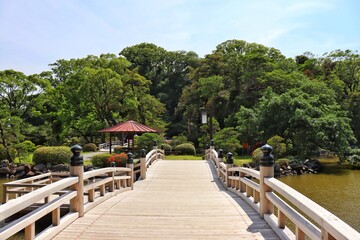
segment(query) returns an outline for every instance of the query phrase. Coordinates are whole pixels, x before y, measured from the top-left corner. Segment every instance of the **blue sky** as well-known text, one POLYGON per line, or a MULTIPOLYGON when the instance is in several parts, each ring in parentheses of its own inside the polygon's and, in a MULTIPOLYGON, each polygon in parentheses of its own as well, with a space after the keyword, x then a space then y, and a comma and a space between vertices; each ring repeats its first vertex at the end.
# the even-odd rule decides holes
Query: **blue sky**
POLYGON ((126 47, 145 42, 153 43, 170 51, 176 50, 195 51, 201 57, 212 52, 218 44, 231 39, 238 39, 261 44, 279 49, 286 57, 294 57, 308 51, 319 56, 327 52, 339 49, 360 50, 360 1, 356 0, 0 0, 0 70, 11 69, 29 74, 50 70, 48 65, 60 59, 82 58, 88 55, 99 55, 103 53, 118 53, 126 47))

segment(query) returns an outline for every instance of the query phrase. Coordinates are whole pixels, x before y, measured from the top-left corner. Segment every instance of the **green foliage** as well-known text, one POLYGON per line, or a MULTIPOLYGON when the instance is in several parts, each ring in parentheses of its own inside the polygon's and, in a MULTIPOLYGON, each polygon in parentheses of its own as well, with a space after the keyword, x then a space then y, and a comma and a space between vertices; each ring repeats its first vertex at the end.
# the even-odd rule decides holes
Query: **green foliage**
POLYGON ((252 158, 251 156, 252 161, 255 165, 259 165, 262 155, 263 157, 263 152, 259 149, 261 148, 258 148, 254 150, 252 154, 252 158))
POLYGON ((154 142, 156 141, 158 147, 160 148, 161 145, 164 139, 157 134, 153 133, 145 133, 140 136, 135 137, 135 141, 137 149, 145 149, 147 153, 153 149, 154 142))
POLYGON ((97 151, 97 147, 96 144, 92 143, 88 143, 83 146, 83 151, 86 152, 95 152, 97 151))
POLYGON ((7 159, 8 159, 8 153, 9 151, 10 155, 12 158, 13 160, 16 156, 17 152, 15 148, 10 148, 9 147, 8 152, 3 145, 0 145, 0 160, 7 159))
POLYGON ((92 164, 94 167, 101 168, 106 167, 110 167, 108 160, 112 155, 113 154, 105 153, 103 154, 99 154, 92 157, 92 164))
POLYGON ((15 145, 15 147, 17 151, 17 157, 18 157, 20 161, 27 158, 29 154, 33 152, 34 151, 36 147, 34 143, 29 140, 26 140, 22 142, 15 145))
POLYGON ((194 145, 190 143, 185 143, 178 145, 175 147, 175 151, 179 151, 181 154, 182 155, 195 155, 196 153, 196 151, 194 145))
POLYGON ((60 147, 42 147, 38 148, 34 151, 33 158, 33 162, 34 164, 38 164, 42 163, 46 165, 50 165, 51 166, 59 164, 69 164, 70 162, 71 152, 69 147, 62 146, 60 147))
POLYGON ((160 145, 162 146, 161 147, 167 152, 171 152, 172 150, 172 146, 169 144, 164 143, 160 145))
POLYGON ((214 142, 217 149, 223 149, 224 152, 231 152, 236 155, 237 150, 241 148, 241 145, 238 139, 239 135, 239 133, 233 128, 225 128, 217 132, 214 136, 214 142))
POLYGON ((284 142, 284 138, 281 137, 277 135, 276 135, 267 140, 267 144, 268 144, 273 147, 273 153, 275 160, 279 158, 283 157, 286 152, 286 145, 284 142))
POLYGON ((177 135, 179 136, 173 136, 171 139, 171 144, 172 148, 174 148, 178 145, 185 143, 189 142, 188 141, 186 136, 182 135, 177 135))
POLYGON ((349 162, 352 167, 359 168, 360 166, 360 155, 353 155, 351 156, 350 156, 348 160, 349 160, 349 162))

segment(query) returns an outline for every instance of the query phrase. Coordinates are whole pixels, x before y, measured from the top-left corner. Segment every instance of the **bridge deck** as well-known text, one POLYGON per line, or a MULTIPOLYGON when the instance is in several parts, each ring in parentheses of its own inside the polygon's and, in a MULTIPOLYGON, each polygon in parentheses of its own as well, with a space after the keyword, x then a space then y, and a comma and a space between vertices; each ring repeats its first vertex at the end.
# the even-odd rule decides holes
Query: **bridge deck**
POLYGON ((85 216, 77 220, 53 239, 169 239, 278 239, 277 235, 270 228, 248 204, 239 197, 225 190, 219 182, 214 178, 213 169, 206 161, 159 161, 150 169, 146 180, 135 182, 134 190, 123 193, 111 198, 85 214, 85 216))

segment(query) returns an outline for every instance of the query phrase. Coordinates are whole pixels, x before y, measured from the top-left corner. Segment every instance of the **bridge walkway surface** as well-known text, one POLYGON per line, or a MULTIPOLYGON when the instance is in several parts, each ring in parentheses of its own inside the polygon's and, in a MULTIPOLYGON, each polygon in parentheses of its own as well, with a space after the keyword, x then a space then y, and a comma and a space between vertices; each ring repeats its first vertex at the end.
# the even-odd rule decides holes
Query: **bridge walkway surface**
POLYGON ((238 196, 226 190, 217 178, 215 171, 211 163, 207 161, 165 161, 159 161, 151 167, 145 180, 137 181, 134 185, 134 190, 122 193, 109 199, 88 212, 83 217, 76 220, 54 238, 59 240, 68 239, 155 239, 279 239, 265 221, 259 217, 259 214, 238 196))

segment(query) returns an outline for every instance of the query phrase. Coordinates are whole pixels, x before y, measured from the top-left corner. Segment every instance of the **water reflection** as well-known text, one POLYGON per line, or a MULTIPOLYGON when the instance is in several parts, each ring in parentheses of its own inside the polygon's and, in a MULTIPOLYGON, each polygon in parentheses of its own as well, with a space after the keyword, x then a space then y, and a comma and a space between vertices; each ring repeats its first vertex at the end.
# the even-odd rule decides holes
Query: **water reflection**
POLYGON ((326 173, 322 173, 313 175, 306 175, 282 177, 278 179, 287 184, 334 214, 358 231, 360 231, 360 218, 358 217, 360 214, 360 170, 350 170, 337 165, 337 163, 326 163, 325 166, 326 173))

